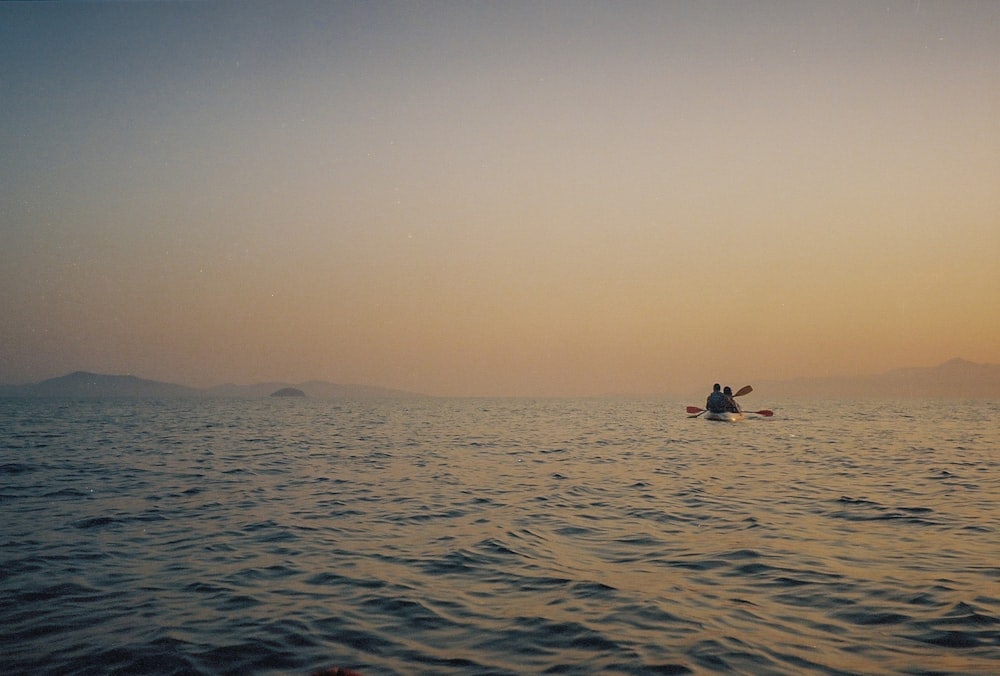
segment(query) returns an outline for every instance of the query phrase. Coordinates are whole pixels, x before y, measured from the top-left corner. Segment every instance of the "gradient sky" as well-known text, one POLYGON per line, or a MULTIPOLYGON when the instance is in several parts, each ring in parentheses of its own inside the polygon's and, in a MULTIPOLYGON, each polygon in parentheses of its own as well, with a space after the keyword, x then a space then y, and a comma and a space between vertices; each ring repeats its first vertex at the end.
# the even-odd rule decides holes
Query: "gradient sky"
POLYGON ((1000 364, 1000 2, 906 0, 883 2, 573 2, 465 2, 3 3, 0 7, 0 383, 34 382, 78 370, 127 374, 197 386, 270 380, 363 383, 443 395, 587 395, 621 393, 707 392, 711 383, 879 372, 902 366, 931 366, 953 357, 1000 364))

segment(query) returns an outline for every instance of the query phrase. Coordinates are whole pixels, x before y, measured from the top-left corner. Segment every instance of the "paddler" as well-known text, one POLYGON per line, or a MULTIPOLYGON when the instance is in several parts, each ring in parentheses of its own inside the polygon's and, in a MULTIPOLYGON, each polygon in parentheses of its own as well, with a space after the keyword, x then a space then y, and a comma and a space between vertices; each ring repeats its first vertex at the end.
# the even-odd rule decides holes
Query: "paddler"
POLYGON ((712 393, 708 396, 705 407, 709 412, 716 413, 722 413, 726 411, 726 398, 722 391, 721 385, 717 383, 714 384, 712 393))
POLYGON ((730 386, 725 386, 723 391, 724 403, 724 410, 728 412, 739 413, 741 412, 740 406, 736 401, 730 386))

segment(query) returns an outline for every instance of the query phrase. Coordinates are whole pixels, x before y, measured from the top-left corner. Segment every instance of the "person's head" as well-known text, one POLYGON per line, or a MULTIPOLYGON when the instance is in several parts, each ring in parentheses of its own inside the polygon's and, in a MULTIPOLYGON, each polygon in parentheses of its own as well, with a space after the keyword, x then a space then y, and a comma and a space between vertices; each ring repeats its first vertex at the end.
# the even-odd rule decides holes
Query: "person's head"
POLYGON ((730 386, 726 386, 723 391, 723 393, 727 395, 731 395, 732 393, 731 387, 730 386))
POLYGON ((718 383, 717 383, 713 385, 713 391, 717 392, 721 390, 721 385, 718 383))

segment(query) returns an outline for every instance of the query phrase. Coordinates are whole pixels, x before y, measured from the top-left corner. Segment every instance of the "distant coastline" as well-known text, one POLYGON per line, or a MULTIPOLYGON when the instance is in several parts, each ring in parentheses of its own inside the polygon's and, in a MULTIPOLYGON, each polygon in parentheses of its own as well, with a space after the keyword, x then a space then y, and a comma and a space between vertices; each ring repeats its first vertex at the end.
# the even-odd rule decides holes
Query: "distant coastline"
POLYGON ((277 382, 259 383, 245 386, 228 384, 202 389, 165 382, 144 379, 129 375, 109 375, 79 371, 33 384, 15 385, 0 385, 0 396, 10 397, 119 398, 213 398, 264 399, 279 391, 288 390, 300 391, 305 396, 311 398, 346 399, 391 399, 416 398, 426 396, 417 393, 365 385, 341 384, 318 381, 294 384, 277 382))
POLYGON ((1000 399, 1000 365, 976 363, 959 358, 954 358, 937 366, 902 368, 871 376, 801 378, 779 381, 764 381, 754 384, 755 389, 773 399, 962 399, 1000 399))
MULTIPOLYGON (((934 367, 902 368, 875 375, 855 377, 827 377, 753 382, 755 391, 771 399, 894 399, 903 398, 952 399, 1000 399, 1000 365, 975 363, 957 357, 934 367)), ((221 398, 264 399, 281 390, 300 390, 305 397, 324 399, 397 399, 430 398, 431 395, 374 386, 313 381, 301 383, 269 382, 246 385, 227 384, 202 389, 126 375, 109 375, 79 371, 33 384, 0 385, 0 397, 124 398, 221 398)))

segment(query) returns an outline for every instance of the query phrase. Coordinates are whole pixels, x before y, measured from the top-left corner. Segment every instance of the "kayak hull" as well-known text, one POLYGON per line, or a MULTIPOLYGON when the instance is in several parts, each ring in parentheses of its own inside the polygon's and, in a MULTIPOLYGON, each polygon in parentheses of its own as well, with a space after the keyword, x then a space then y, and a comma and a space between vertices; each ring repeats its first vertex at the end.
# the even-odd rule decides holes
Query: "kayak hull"
POLYGON ((744 419, 743 413, 731 412, 727 412, 717 413, 709 411, 705 413, 704 418, 707 420, 725 422, 737 422, 744 419))

